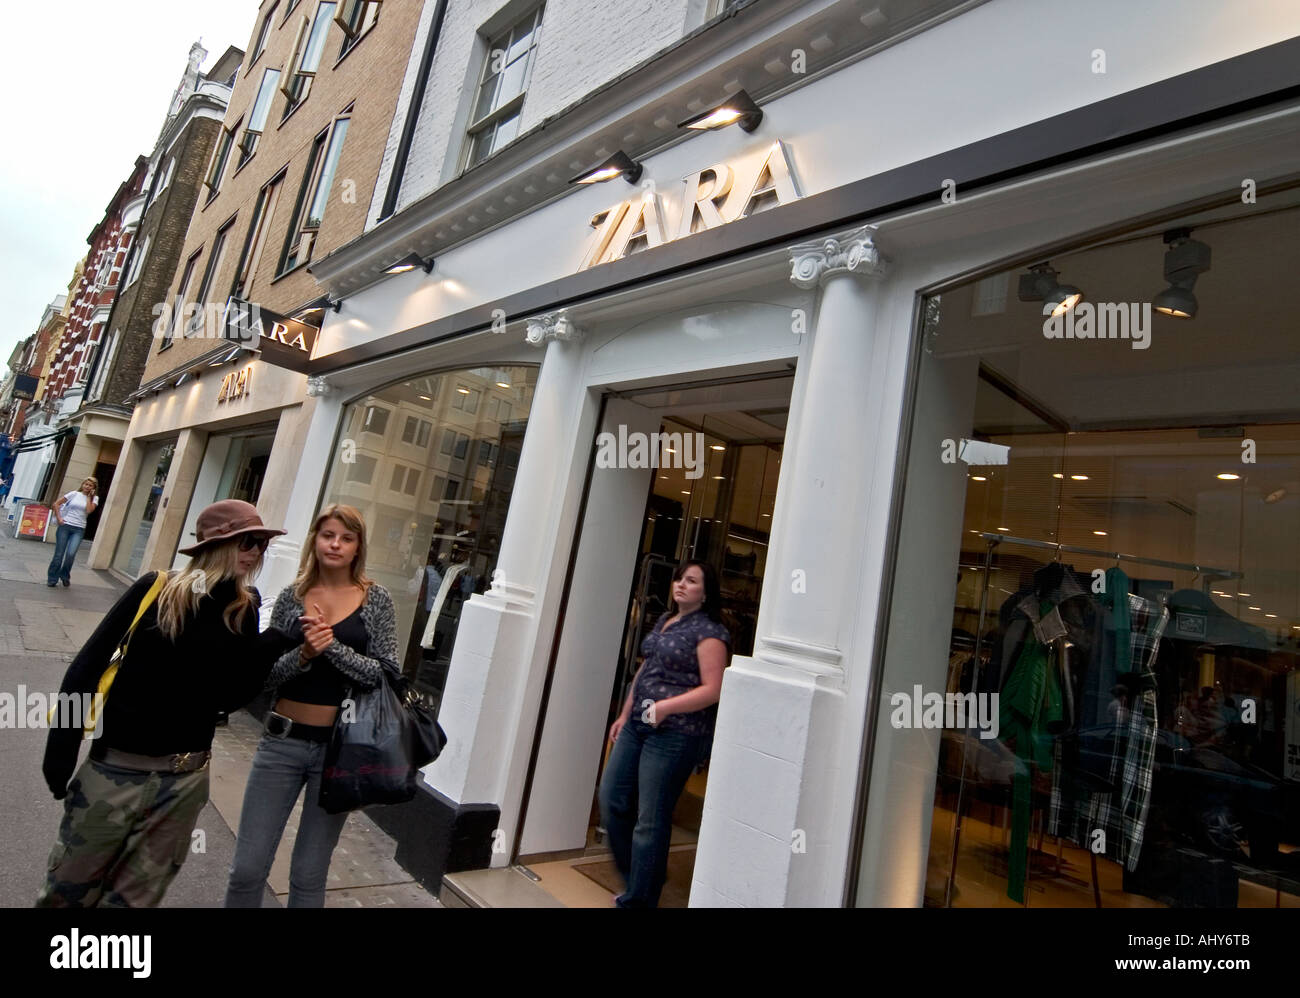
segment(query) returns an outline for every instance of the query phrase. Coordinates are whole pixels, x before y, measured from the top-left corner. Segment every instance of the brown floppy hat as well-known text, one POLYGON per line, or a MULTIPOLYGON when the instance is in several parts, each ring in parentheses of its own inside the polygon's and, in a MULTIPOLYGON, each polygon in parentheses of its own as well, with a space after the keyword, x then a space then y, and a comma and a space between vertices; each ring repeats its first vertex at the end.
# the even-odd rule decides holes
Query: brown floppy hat
POLYGON ((197 542, 189 547, 179 549, 179 554, 192 555, 211 544, 251 533, 273 536, 285 534, 284 530, 268 528, 264 524, 257 510, 252 504, 236 499, 225 499, 214 503, 203 509, 198 516, 196 530, 197 542))

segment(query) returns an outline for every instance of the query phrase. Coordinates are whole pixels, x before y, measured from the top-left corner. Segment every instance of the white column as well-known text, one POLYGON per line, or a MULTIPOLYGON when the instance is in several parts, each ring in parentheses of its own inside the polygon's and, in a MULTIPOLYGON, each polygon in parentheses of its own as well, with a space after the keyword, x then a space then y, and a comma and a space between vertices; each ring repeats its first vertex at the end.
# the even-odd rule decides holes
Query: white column
POLYGON ((330 453, 336 430, 341 404, 338 394, 325 377, 312 377, 307 380, 307 397, 299 408, 283 410, 278 424, 265 483, 257 507, 267 525, 287 530, 269 544, 256 584, 263 597, 263 626, 267 625, 274 601, 281 589, 292 583, 297 574, 302 546, 316 514, 322 480, 319 469, 324 469, 327 478, 339 455, 330 453))
MULTIPOLYGON (((545 663, 538 660, 540 610, 557 547, 566 535, 569 491, 574 485, 575 456, 588 416, 582 379, 582 352, 579 332, 562 312, 528 320, 528 343, 546 347, 535 390, 492 585, 488 592, 474 596, 463 606, 441 709, 441 721, 451 740, 442 758, 425 770, 426 782, 457 803, 492 803, 502 808, 502 829, 510 842, 517 816, 515 809, 530 746, 545 663)), ((509 856, 498 852, 493 862, 504 862, 509 856)))
POLYGON ((837 862, 831 851, 829 788, 839 758, 838 740, 846 688, 843 650, 848 647, 857 602, 863 538, 861 518, 871 484, 869 400, 863 389, 874 345, 877 286, 885 265, 869 227, 791 248, 793 283, 819 292, 812 335, 794 396, 802 402, 787 437, 753 657, 736 657, 725 675, 691 899, 693 905, 791 906, 840 904, 837 862))

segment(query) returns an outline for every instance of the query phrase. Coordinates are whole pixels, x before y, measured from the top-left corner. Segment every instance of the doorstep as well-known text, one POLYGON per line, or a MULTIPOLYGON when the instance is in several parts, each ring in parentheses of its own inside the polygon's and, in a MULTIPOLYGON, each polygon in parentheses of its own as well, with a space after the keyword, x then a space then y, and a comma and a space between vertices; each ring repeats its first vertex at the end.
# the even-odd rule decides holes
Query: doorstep
POLYGON ((444 874, 439 899, 444 907, 481 908, 562 908, 567 907, 516 867, 473 870, 444 874))

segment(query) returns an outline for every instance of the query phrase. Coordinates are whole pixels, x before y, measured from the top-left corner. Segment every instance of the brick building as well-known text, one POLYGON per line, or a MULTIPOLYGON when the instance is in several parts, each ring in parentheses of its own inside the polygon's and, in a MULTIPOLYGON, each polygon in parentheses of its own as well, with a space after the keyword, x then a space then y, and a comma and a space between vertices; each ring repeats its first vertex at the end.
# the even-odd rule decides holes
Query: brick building
MULTIPOLYGON (((259 502, 263 483, 273 471, 272 453, 293 455, 299 447, 299 427, 313 405, 301 372, 269 364, 261 341, 242 345, 222 339, 221 316, 230 297, 253 303, 266 315, 300 316, 318 325, 320 313, 303 310, 320 295, 309 264, 363 232, 421 9, 418 3, 264 1, 252 26, 250 41, 215 148, 203 171, 203 186, 166 299, 168 308, 144 370, 115 488, 105 503, 101 518, 112 527, 91 551, 90 564, 135 575, 142 570, 172 566, 177 548, 188 542, 198 510, 215 499, 233 497, 259 502)), ((259 505, 268 523, 284 517, 282 501, 268 497, 259 505)))
MULTIPOLYGON (((32 496, 39 493, 43 484, 43 469, 48 466, 39 460, 39 453, 45 450, 44 443, 23 442, 29 416, 39 423, 44 414, 36 400, 43 396, 50 360, 61 339, 67 320, 68 295, 60 294, 54 298, 44 311, 36 332, 17 344, 9 360, 9 375, 0 391, 0 478, 10 486, 4 490, 4 504, 12 497, 32 496), (22 462, 23 480, 18 484, 28 492, 14 491, 15 474, 19 467, 20 449, 28 455, 22 462)), ((74 280, 79 279, 80 267, 78 263, 74 280)))
MULTIPOLYGON (((78 427, 77 441, 69 457, 57 494, 74 489, 87 475, 98 478, 101 496, 109 495, 132 411, 128 397, 137 389, 153 344, 158 304, 164 301, 181 253, 183 241, 202 186, 202 177, 217 137, 243 53, 232 46, 205 71, 199 70, 207 51, 195 43, 171 101, 166 119, 147 163, 145 180, 124 208, 122 245, 126 248, 111 276, 116 294, 97 334, 89 367, 85 370, 77 407, 67 422, 78 427)), ((87 536, 93 538, 96 524, 93 520, 87 536)))

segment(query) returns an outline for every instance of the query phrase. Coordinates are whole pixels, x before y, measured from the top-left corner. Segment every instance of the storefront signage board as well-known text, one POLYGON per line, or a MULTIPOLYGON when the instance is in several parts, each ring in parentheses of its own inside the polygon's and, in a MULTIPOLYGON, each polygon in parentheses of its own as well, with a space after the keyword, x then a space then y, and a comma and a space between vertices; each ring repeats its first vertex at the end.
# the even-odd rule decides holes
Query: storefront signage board
POLYGON ((23 507, 17 536, 44 540, 47 532, 51 513, 51 508, 45 505, 32 503, 23 507))
POLYGON ((261 352, 261 359, 270 364, 299 372, 305 372, 320 327, 286 317, 254 303, 232 297, 227 302, 223 322, 223 335, 227 339, 254 347, 261 352))

